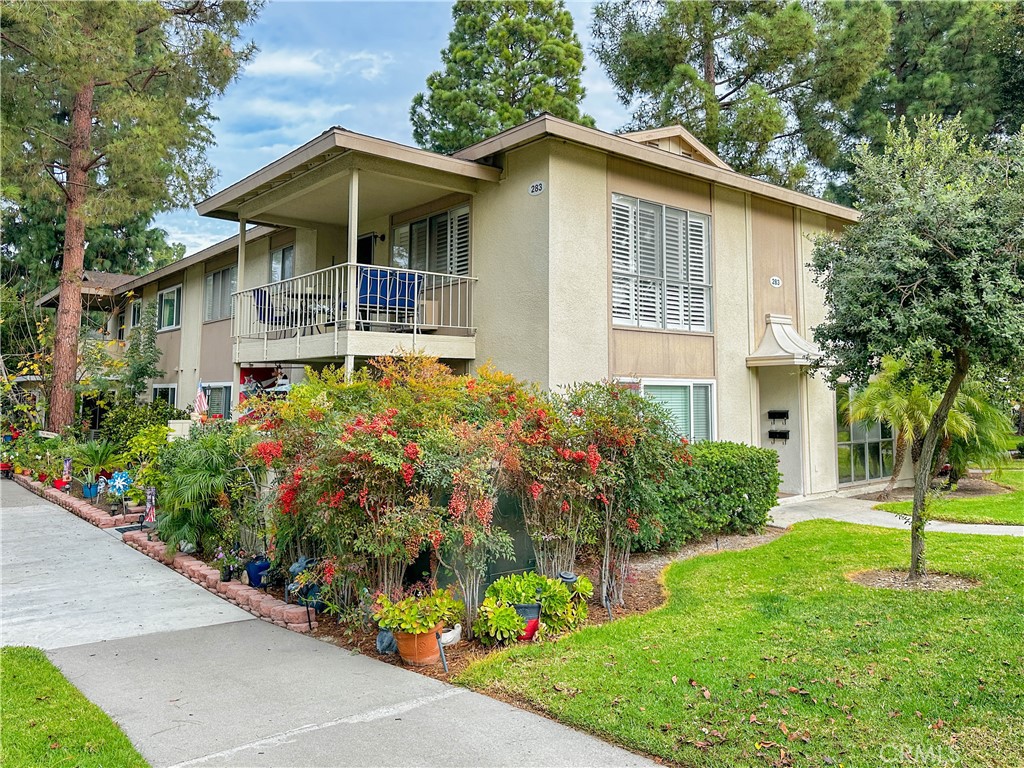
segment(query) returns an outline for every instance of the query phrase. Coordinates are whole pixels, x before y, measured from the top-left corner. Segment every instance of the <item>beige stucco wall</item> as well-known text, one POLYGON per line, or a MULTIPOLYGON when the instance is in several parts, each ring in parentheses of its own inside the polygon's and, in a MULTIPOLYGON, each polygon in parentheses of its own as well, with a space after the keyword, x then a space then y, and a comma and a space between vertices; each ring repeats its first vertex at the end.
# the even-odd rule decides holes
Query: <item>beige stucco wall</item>
POLYGON ((197 343, 203 334, 205 264, 197 264, 188 268, 183 275, 183 289, 181 331, 182 344, 179 357, 178 406, 183 407, 194 400, 199 378, 200 356, 201 344, 197 343))
POLYGON ((505 158, 505 176, 498 185, 486 185, 474 199, 471 232, 474 266, 472 271, 479 279, 474 288, 474 316, 476 325, 477 365, 490 361, 497 367, 523 378, 547 384, 549 376, 549 303, 548 285, 549 219, 549 194, 528 195, 529 184, 534 181, 549 182, 548 150, 542 145, 531 145, 509 153, 505 158))
MULTIPOLYGON (((808 448, 805 455, 806 493, 812 494, 835 490, 838 484, 835 412, 835 394, 825 381, 822 373, 813 377, 805 376, 804 389, 804 440, 808 448)), ((825 215, 800 209, 797 213, 799 226, 798 248, 801 278, 797 285, 800 322, 794 326, 805 339, 813 340, 813 328, 825 319, 824 294, 820 287, 814 284, 810 271, 804 265, 810 262, 813 249, 813 238, 827 231, 825 215)))
MULTIPOLYGON (((608 214, 607 163, 604 154, 576 146, 551 142, 547 189, 539 198, 548 202, 549 235, 548 256, 548 387, 561 387, 575 382, 600 380, 609 377, 610 260, 608 254, 608 214)), ((521 195, 528 197, 527 189, 532 179, 518 175, 511 182, 521 195)))
POLYGON ((231 328, 231 319, 227 319, 203 324, 200 348, 200 358, 199 377, 205 382, 227 382, 232 380, 233 374, 231 328))
POLYGON ((751 285, 752 257, 752 242, 750 226, 750 199, 748 194, 716 186, 714 192, 712 217, 715 351, 716 355, 718 439, 754 444, 759 444, 757 373, 746 366, 745 359, 753 350, 753 318, 751 285))
POLYGON ((807 450, 801 437, 805 425, 801 393, 806 377, 798 367, 792 366, 761 367, 758 373, 760 388, 760 446, 777 451, 779 458, 779 469, 783 477, 779 487, 783 493, 798 494, 807 492, 807 484, 805 476, 805 457, 807 450), (786 423, 778 422, 772 426, 766 417, 768 410, 784 410, 789 412, 789 418, 786 423), (783 444, 780 440, 773 445, 767 436, 770 429, 789 430, 791 438, 783 444))
POLYGON ((239 290, 251 288, 266 284, 269 280, 269 256, 271 244, 271 238, 262 238, 254 242, 247 243, 245 249, 245 262, 243 267, 240 271, 240 279, 239 290))

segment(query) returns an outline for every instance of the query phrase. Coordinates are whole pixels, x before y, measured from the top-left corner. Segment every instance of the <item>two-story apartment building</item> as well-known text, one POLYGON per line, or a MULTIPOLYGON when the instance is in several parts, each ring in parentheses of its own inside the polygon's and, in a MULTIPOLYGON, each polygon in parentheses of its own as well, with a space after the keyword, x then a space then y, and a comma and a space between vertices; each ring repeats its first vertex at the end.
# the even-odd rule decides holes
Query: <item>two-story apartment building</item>
MULTIPOLYGON (((242 384, 283 367, 295 380, 305 365, 344 364, 351 370, 369 357, 412 349, 436 355, 459 371, 487 363, 551 388, 606 377, 633 382, 672 411, 680 431, 694 439, 729 439, 776 449, 787 494, 817 494, 885 478, 891 470, 892 440, 879 426, 851 429, 837 415, 835 394, 806 368, 813 358, 812 327, 825 316, 821 295, 806 269, 815 236, 856 220, 854 210, 737 174, 680 126, 615 136, 545 115, 448 156, 334 128, 196 206, 200 214, 239 222, 239 236, 122 287, 158 304, 167 381, 155 382, 155 395, 169 397, 173 385, 179 407, 193 400, 197 380, 220 387, 219 402, 238 401, 242 384)), ((136 309, 122 301, 129 326, 136 309)))

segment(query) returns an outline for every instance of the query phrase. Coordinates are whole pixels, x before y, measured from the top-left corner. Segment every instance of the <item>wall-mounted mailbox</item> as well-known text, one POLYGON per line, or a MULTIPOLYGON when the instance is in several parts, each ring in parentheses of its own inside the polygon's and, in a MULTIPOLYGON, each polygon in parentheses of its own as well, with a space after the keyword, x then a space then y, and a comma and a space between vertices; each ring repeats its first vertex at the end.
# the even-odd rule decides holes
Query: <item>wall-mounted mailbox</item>
POLYGON ((789 410, 768 410, 768 418, 773 424, 777 421, 780 420, 784 422, 788 421, 789 415, 789 410))
POLYGON ((790 436, 790 430, 769 430, 768 435, 769 438, 773 443, 777 440, 781 440, 785 444, 788 440, 790 436))

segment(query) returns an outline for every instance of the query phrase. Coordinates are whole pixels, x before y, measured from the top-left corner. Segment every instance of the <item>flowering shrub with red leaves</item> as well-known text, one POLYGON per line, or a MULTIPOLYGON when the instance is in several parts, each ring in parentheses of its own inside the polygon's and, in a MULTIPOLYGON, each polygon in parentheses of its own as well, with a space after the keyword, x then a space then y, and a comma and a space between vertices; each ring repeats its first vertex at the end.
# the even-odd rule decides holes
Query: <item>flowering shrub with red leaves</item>
POLYGON ((348 379, 334 369, 308 373, 307 380, 293 387, 287 398, 259 408, 260 425, 273 422, 272 435, 264 437, 252 454, 278 472, 276 539, 281 562, 302 554, 323 558, 342 558, 355 566, 372 593, 399 594, 407 567, 426 551, 430 553, 431 580, 441 564, 453 571, 472 623, 488 562, 513 555, 511 537, 493 522, 499 493, 519 497, 540 572, 553 577, 561 570, 574 570, 577 549, 588 540, 604 546, 604 593, 619 601, 630 548, 643 539, 658 537, 657 484, 673 462, 686 461, 686 447, 671 438, 665 413, 635 392, 609 383, 583 385, 563 394, 544 392, 484 365, 473 377, 456 375, 432 357, 411 355, 377 359, 348 379))
POLYGON ((656 538, 661 523, 658 516, 661 509, 661 482, 677 462, 692 461, 685 445, 675 438, 670 427, 671 420, 661 407, 628 387, 610 382, 578 384, 566 392, 567 406, 581 439, 587 442, 586 452, 578 448, 568 459, 585 463, 592 479, 591 494, 586 502, 595 512, 602 557, 600 576, 600 589, 604 605, 624 604, 623 592, 626 582, 630 554, 645 532, 656 538))

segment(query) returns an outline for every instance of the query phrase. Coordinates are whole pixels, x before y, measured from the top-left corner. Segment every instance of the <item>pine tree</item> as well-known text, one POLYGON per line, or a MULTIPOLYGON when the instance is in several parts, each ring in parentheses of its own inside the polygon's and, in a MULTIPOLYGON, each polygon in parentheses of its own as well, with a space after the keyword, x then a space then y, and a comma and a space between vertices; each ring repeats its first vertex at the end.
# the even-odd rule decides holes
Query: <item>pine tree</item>
POLYGON ((415 95, 410 112, 414 140, 422 147, 449 154, 545 112, 592 127, 594 119, 580 112, 579 106, 585 94, 581 81, 584 54, 573 28, 573 19, 562 0, 519 0, 502 2, 459 0, 452 8, 454 27, 442 56, 443 69, 427 77, 427 92, 415 95))
POLYGON ((837 153, 840 122, 888 49, 891 15, 879 0, 858 3, 708 0, 662 0, 639 3, 632 0, 605 0, 594 7, 594 52, 608 74, 622 103, 633 110, 632 128, 651 128, 680 122, 738 171, 798 187, 813 164, 834 162, 837 153))
POLYGON ((893 20, 892 40, 887 53, 855 102, 843 134, 842 151, 831 166, 837 177, 837 185, 831 196, 846 203, 853 198, 844 177, 852 168, 853 151, 857 144, 867 141, 875 152, 881 151, 890 127, 906 117, 912 126, 914 119, 929 114, 945 117, 961 116, 961 126, 977 139, 1000 131, 1013 134, 1020 126, 1021 106, 1016 99, 1022 95, 1020 69, 1024 56, 1019 47, 1024 36, 1020 32, 1022 3, 985 0, 951 0, 943 2, 909 2, 887 0, 893 20), (1012 36, 1015 23, 1017 36, 1012 36))
POLYGON ((212 139, 210 101, 222 93, 254 51, 253 45, 237 45, 242 26, 252 20, 260 4, 258 0, 148 0, 136 2, 40 2, 10 0, 2 8, 2 71, 0 75, 5 183, 17 186, 24 198, 54 200, 63 206, 66 220, 54 357, 54 385, 48 424, 55 430, 72 423, 81 307, 81 276, 84 262, 86 225, 97 222, 129 220, 138 214, 185 204, 208 192, 213 175, 204 153, 212 139))

